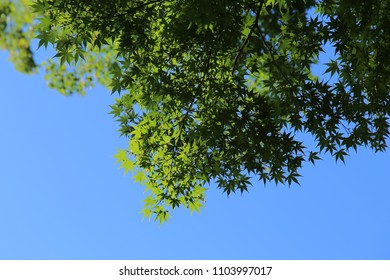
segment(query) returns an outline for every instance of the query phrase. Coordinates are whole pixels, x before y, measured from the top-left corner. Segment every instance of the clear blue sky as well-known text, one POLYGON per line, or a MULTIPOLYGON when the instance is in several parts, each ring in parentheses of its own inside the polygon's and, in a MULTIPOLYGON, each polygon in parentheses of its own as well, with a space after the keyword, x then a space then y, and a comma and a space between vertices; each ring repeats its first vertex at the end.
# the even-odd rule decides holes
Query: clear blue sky
POLYGON ((227 197, 211 185, 207 195, 207 203, 201 214, 178 211, 173 213, 169 223, 161 226, 151 221, 143 220, 140 213, 144 192, 143 187, 133 183, 131 175, 125 176, 113 157, 117 148, 126 147, 126 140, 119 137, 117 124, 109 113, 113 98, 105 89, 93 89, 84 97, 77 96, 65 97, 47 87, 42 74, 29 76, 17 73, 7 59, 7 54, 0 51, 0 130, 0 259, 390 259, 390 212, 389 153, 376 154, 363 148, 348 158, 345 165, 327 157, 314 166, 307 164, 302 171, 301 186, 275 186, 271 184, 264 187, 259 181, 247 194, 227 197))

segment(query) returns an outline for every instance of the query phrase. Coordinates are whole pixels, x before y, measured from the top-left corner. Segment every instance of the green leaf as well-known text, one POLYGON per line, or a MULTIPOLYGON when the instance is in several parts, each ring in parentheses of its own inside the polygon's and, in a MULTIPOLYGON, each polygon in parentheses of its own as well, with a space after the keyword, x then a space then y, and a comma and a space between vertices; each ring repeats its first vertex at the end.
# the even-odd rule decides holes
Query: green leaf
POLYGON ((200 209, 205 206, 198 200, 196 200, 193 202, 190 201, 188 204, 188 208, 189 207, 191 213, 193 213, 195 211, 199 213, 200 213, 200 209))
POLYGON ((118 159, 115 161, 117 162, 123 162, 127 160, 127 151, 125 150, 118 149, 118 151, 114 156, 114 158, 118 159))
POLYGON ((141 184, 145 181, 147 177, 144 172, 145 171, 138 171, 134 176, 134 178, 135 182, 139 182, 141 184))
POLYGON ((156 218, 155 220, 159 222, 161 225, 164 222, 168 222, 168 219, 170 215, 168 211, 162 211, 157 213, 156 218))
POLYGON ((332 77, 336 72, 340 71, 339 70, 338 66, 337 61, 331 59, 329 63, 325 63, 326 66, 328 66, 324 73, 325 74, 330 72, 332 77))
POLYGON ((122 162, 124 163, 121 164, 121 168, 123 168, 125 174, 129 172, 130 170, 130 172, 134 172, 134 162, 128 159, 122 162))
POLYGON ((150 209, 154 207, 156 203, 156 201, 153 197, 149 195, 149 196, 146 197, 143 202, 144 202, 144 208, 150 209))
POLYGON ((141 210, 142 216, 143 214, 143 219, 146 218, 148 218, 150 220, 151 217, 153 212, 152 211, 152 210, 148 208, 145 208, 141 210))

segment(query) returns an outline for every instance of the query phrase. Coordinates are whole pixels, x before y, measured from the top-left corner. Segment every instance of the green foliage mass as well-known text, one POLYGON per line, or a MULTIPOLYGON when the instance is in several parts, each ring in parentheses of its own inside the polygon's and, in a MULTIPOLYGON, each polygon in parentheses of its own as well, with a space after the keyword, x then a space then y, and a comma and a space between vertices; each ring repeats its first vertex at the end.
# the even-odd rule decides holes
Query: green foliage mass
MULTIPOLYGON (((145 200, 143 214, 162 222, 167 220, 171 209, 182 206, 199 212, 205 201, 205 186, 211 182, 228 194, 247 191, 251 184, 250 180, 253 176, 265 183, 269 181, 284 184, 298 183, 299 171, 305 161, 314 163, 325 151, 342 162, 353 147, 366 146, 378 151, 384 151, 389 133, 390 94, 390 0, 355 1, 221 0, 116 0, 36 0, 32 5, 35 15, 35 28, 40 46, 52 46, 56 52, 55 58, 46 64, 49 85, 68 95, 77 92, 83 94, 85 88, 97 81, 120 95, 110 112, 120 122, 120 133, 129 138, 129 148, 119 151, 116 157, 126 172, 133 172, 135 181, 145 185, 148 195, 145 200), (333 47, 335 54, 325 65, 324 77, 315 76, 313 69, 326 46, 333 47), (314 136, 317 147, 306 147, 297 137, 301 132, 314 136)), ((15 39, 6 40, 3 34, 17 34, 14 29, 10 30, 7 24, 12 16, 4 2, 1 7, 1 20, 0 47, 21 51, 20 45, 15 46, 15 39)), ((31 24, 31 17, 23 21, 31 24)))
POLYGON ((31 73, 35 71, 37 66, 33 59, 33 54, 30 47, 30 42, 34 35, 32 24, 33 20, 31 8, 29 7, 30 1, 28 0, 13 1, 5 0, 0 0, 0 50, 8 50, 10 54, 10 61, 14 63, 16 69, 21 72, 26 73, 31 73))

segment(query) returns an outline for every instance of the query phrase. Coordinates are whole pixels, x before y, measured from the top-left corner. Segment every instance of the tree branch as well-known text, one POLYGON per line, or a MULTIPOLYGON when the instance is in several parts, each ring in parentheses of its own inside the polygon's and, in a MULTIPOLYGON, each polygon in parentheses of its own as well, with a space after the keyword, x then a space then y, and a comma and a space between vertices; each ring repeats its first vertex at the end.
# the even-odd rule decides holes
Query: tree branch
POLYGON ((243 51, 249 40, 249 39, 254 31, 258 25, 258 20, 259 22, 260 15, 264 2, 265 1, 261 1, 260 4, 260 5, 256 13, 256 17, 254 22, 248 35, 246 39, 237 52, 233 65, 232 74, 234 71, 239 58, 243 52, 243 51))
POLYGON ((264 35, 261 29, 257 23, 256 26, 259 32, 262 39, 271 56, 271 58, 278 71, 279 71, 282 76, 287 82, 291 87, 294 87, 294 85, 288 78, 277 63, 275 59, 274 52, 275 52, 272 48, 268 43, 266 40, 264 35))

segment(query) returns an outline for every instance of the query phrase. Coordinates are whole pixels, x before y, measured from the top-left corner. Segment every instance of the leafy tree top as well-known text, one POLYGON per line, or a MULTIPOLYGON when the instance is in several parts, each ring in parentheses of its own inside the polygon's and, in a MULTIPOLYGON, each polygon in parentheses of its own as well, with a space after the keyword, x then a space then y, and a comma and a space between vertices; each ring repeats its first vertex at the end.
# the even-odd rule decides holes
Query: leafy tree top
POLYGON ((129 148, 119 151, 116 157, 124 169, 135 173, 134 179, 143 184, 149 192, 143 211, 145 217, 153 216, 161 222, 167 220, 171 209, 182 206, 198 212, 205 202, 205 184, 212 182, 228 194, 247 191, 253 176, 265 183, 271 181, 284 184, 299 183, 299 170, 305 160, 314 163, 322 152, 328 152, 338 160, 343 160, 349 151, 363 145, 384 152, 389 134, 390 44, 390 1, 329 1, 168 0, 111 1, 103 0, 36 0, 32 6, 36 14, 39 46, 52 45, 57 53, 54 60, 46 64, 50 85, 65 94, 84 93, 84 88, 98 81, 121 96, 112 107, 112 113, 121 124, 120 133, 129 138, 129 148), (325 65, 325 76, 319 77, 312 72, 326 46, 334 48, 334 55, 325 65), (317 147, 307 147, 296 137, 300 133, 308 133, 314 137, 317 147))

